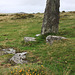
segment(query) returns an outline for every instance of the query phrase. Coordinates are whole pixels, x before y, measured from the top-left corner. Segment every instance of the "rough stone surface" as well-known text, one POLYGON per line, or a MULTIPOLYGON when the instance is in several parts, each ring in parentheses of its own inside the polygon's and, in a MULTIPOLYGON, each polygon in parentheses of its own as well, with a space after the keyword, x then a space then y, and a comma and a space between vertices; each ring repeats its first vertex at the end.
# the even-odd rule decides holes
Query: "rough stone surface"
POLYGON ((27 52, 21 52, 23 53, 18 53, 13 56, 10 60, 11 64, 12 62, 16 64, 20 64, 27 63, 26 56, 27 52))
POLYGON ((46 42, 52 44, 54 40, 58 40, 65 39, 63 40, 67 39, 67 38, 59 36, 54 36, 50 35, 46 37, 46 42))
POLYGON ((47 0, 46 9, 45 10, 43 22, 41 33, 41 34, 45 35, 43 34, 52 33, 57 33, 58 31, 59 17, 59 10, 60 4, 60 0, 47 0))
POLYGON ((37 37, 41 35, 42 34, 36 34, 37 37))
POLYGON ((24 41, 27 42, 32 41, 36 41, 36 38, 32 37, 24 37, 24 41))
POLYGON ((6 54, 15 54, 16 52, 13 48, 9 48, 7 49, 2 49, 3 53, 6 54))

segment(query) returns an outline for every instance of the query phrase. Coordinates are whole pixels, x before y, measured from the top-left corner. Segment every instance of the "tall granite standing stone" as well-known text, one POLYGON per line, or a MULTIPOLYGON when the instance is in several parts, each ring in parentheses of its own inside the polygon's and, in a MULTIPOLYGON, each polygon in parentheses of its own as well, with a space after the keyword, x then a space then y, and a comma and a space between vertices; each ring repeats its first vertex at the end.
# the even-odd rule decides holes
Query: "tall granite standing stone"
POLYGON ((45 10, 43 22, 41 33, 42 34, 53 33, 57 33, 58 31, 59 17, 59 10, 60 4, 60 0, 47 0, 46 9, 45 10))

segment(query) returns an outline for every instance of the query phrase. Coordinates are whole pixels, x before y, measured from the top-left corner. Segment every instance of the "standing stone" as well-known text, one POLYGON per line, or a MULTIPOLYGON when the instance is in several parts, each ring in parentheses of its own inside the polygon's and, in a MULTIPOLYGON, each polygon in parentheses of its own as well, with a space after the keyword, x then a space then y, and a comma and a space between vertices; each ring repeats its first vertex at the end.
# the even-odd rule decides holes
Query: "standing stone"
POLYGON ((53 33, 57 33, 58 31, 59 17, 59 12, 60 0, 47 0, 46 9, 45 10, 43 23, 42 27, 41 34, 53 33))

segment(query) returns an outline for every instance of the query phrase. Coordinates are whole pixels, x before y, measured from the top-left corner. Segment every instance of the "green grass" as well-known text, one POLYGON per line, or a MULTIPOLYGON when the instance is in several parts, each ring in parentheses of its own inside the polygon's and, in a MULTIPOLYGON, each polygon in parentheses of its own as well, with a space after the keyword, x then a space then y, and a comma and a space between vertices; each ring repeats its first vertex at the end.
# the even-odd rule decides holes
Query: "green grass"
MULTIPOLYGON (((35 37, 35 35, 41 33, 41 27, 43 18, 43 14, 35 14, 33 18, 21 19, 11 20, 10 18, 2 21, 0 23, 0 47, 2 48, 11 47, 17 50, 17 52, 21 52, 26 51, 28 52, 27 58, 30 62, 27 64, 22 65, 24 66, 20 65, 17 65, 19 68, 20 69, 24 67, 29 67, 31 68, 32 66, 36 68, 38 68, 34 66, 38 66, 43 65, 46 69, 48 71, 48 75, 75 75, 75 60, 74 62, 75 56, 75 13, 70 13, 66 12, 68 13, 61 13, 60 21, 59 26, 59 30, 58 34, 54 34, 57 35, 62 36, 68 38, 68 40, 55 41, 53 44, 53 45, 46 44, 45 39, 46 36, 44 36, 36 37, 37 41, 35 42, 24 43, 24 41, 23 41, 25 36, 35 37), (65 16, 66 15, 68 16, 65 16)), ((4 75, 5 73, 9 73, 9 70, 8 72, 6 71, 12 68, 16 67, 16 65, 14 66, 9 67, 11 68, 5 68, 2 66, 0 66, 0 75, 4 75)), ((5 61, 5 63, 3 62, 9 58, 6 58, 6 56, 8 57, 10 56, 11 58, 12 55, 2 55, 4 56, 0 56, 0 61, 4 61, 0 63, 8 64, 5 61), (5 59, 2 59, 3 58, 5 59)))

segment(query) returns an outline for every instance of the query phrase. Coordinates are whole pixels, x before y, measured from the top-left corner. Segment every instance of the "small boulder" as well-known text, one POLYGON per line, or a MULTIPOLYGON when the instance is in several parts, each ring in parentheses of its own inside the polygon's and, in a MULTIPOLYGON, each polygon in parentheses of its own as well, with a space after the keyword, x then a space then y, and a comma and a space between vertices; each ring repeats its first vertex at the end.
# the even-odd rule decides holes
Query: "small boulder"
POLYGON ((67 38, 59 36, 54 36, 50 35, 46 37, 46 42, 52 44, 54 40, 61 40, 61 39, 65 40, 67 38))
POLYGON ((36 34, 36 37, 40 36, 42 34, 36 34))
POLYGON ((12 63, 16 64, 20 64, 27 63, 26 56, 27 52, 21 52, 23 53, 18 53, 13 56, 10 60, 10 63, 14 62, 12 63))
POLYGON ((36 38, 32 37, 24 37, 24 41, 27 42, 32 41, 36 41, 36 38))

